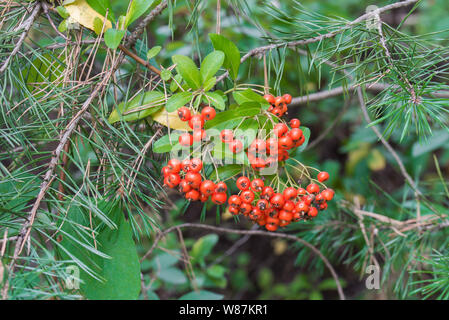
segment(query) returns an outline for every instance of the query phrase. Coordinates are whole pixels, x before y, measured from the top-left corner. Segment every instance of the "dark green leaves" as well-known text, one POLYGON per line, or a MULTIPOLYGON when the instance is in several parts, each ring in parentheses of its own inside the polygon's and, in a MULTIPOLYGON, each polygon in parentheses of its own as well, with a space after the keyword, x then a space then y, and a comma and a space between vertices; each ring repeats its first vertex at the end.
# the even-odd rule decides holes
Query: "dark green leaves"
POLYGON ((127 27, 133 22, 141 16, 148 10, 153 8, 160 3, 160 0, 132 0, 128 11, 126 15, 125 22, 125 26, 127 27))
POLYGON ((166 109, 169 113, 178 109, 191 101, 192 97, 192 93, 190 92, 185 91, 174 94, 167 100, 166 109))
POLYGON ((223 295, 214 293, 210 291, 204 290, 200 290, 198 291, 193 291, 184 295, 179 298, 179 300, 219 300, 223 299, 223 295))
POLYGON ((122 116, 124 121, 133 121, 141 119, 146 117, 160 110, 163 106, 164 98, 164 94, 160 92, 156 91, 150 91, 143 94, 141 94, 129 101, 127 103, 123 102, 118 105, 117 109, 113 110, 108 119, 109 123, 113 124, 114 123, 120 120, 120 116, 122 116))
POLYGON ((251 89, 247 89, 243 91, 235 91, 233 92, 233 96, 237 103, 240 105, 246 102, 255 102, 260 104, 263 109, 267 110, 270 104, 260 95, 256 93, 252 90, 251 89))
POLYGON ((178 143, 179 133, 173 132, 169 135, 165 135, 160 138, 154 143, 153 144, 153 152, 158 153, 164 153, 169 152, 172 150, 173 146, 177 144, 178 143))
POLYGON ((232 177, 237 175, 242 172, 242 165, 238 164, 231 164, 223 166, 217 168, 218 173, 217 177, 217 172, 214 170, 211 174, 210 179, 213 180, 218 180, 218 179, 222 180, 226 180, 232 177))
POLYGON ((190 256, 191 256, 193 260, 196 260, 196 262, 204 263, 204 260, 207 255, 209 255, 212 249, 216 244, 218 240, 218 235, 214 234, 210 234, 205 236, 204 236, 197 240, 193 246, 191 252, 190 256))
POLYGON ((215 49, 221 51, 225 54, 225 58, 223 64, 225 68, 229 71, 231 78, 235 80, 237 78, 240 64, 240 53, 238 49, 235 44, 226 38, 220 35, 216 34, 208 34, 211 40, 215 49))
POLYGON ((180 55, 175 55, 171 58, 176 65, 176 69, 182 77, 189 87, 195 90, 200 88, 202 84, 200 72, 197 67, 193 60, 186 56, 180 55))

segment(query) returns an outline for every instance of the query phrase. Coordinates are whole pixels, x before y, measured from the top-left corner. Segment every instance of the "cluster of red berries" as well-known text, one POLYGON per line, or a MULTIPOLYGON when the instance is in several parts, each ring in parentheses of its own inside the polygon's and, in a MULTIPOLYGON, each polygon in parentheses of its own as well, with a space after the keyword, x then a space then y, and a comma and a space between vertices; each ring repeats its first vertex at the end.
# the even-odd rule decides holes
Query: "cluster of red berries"
MULTIPOLYGON (((289 157, 288 150, 301 146, 305 141, 305 137, 302 130, 299 128, 301 123, 300 120, 295 118, 289 122, 290 129, 287 124, 282 122, 276 124, 273 129, 275 137, 268 137, 266 140, 257 138, 251 143, 246 152, 251 166, 255 169, 260 169, 270 167, 271 163, 281 161, 286 161, 289 157)), ((233 130, 225 129, 220 132, 220 138, 222 142, 228 144, 231 151, 235 153, 240 153, 243 149, 243 142, 234 138, 233 130)))
POLYGON ((211 120, 215 118, 216 112, 214 108, 207 106, 202 109, 200 114, 192 115, 190 109, 184 106, 178 109, 178 114, 179 118, 183 121, 188 121, 189 128, 193 129, 193 135, 187 132, 180 135, 178 141, 181 146, 191 146, 195 142, 200 142, 206 138, 206 131, 203 129, 205 121, 211 120))
POLYGON ((270 106, 268 110, 270 112, 276 116, 279 117, 283 116, 287 111, 287 105, 291 103, 293 97, 289 94, 285 94, 282 96, 274 97, 274 96, 270 94, 265 94, 267 95, 264 95, 265 100, 270 103, 270 106))
MULTIPOLYGON (((242 214, 260 225, 265 227, 268 231, 276 231, 279 226, 284 227, 288 225, 292 222, 303 220, 311 219, 317 216, 319 211, 327 210, 327 201, 333 200, 334 190, 327 188, 323 190, 315 183, 311 183, 305 188, 288 187, 281 193, 276 193, 274 189, 269 186, 265 186, 263 180, 256 178, 251 181, 248 177, 242 176, 237 179, 236 185, 240 191, 238 195, 233 195, 229 197, 228 202, 229 206, 228 210, 234 215, 242 214)), ((328 172, 320 172, 317 177, 318 181, 323 182, 329 178, 328 172)))
POLYGON ((200 200, 202 202, 206 202, 210 198, 214 204, 223 205, 227 199, 227 187, 226 183, 222 182, 215 183, 210 180, 203 180, 200 172, 203 168, 203 164, 201 160, 196 158, 181 160, 175 159, 170 159, 167 164, 167 166, 162 167, 162 173, 164 176, 164 184, 170 188, 178 187, 180 192, 182 192, 187 200, 192 201, 200 200))

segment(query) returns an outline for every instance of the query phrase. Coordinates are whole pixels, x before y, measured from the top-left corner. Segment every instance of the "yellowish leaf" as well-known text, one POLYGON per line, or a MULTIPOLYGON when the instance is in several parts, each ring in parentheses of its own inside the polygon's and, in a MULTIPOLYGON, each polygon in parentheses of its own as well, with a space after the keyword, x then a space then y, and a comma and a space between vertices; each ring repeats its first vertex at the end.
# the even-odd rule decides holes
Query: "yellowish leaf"
POLYGON ((378 150, 377 149, 373 149, 371 152, 367 162, 368 164, 368 166, 371 170, 376 171, 382 170, 385 168, 386 164, 386 160, 382 153, 378 150))
POLYGON ((86 0, 76 0, 64 6, 72 19, 76 21, 81 25, 91 30, 95 31, 99 27, 95 28, 95 18, 98 18, 105 23, 104 30, 105 31, 110 28, 112 28, 112 24, 109 20, 105 19, 105 17, 98 13, 91 7, 89 5, 86 0))
POLYGON ((172 129, 186 131, 191 131, 193 130, 189 127, 187 122, 185 122, 181 121, 177 113, 177 111, 169 112, 166 111, 165 107, 159 111, 151 115, 152 119, 157 122, 172 129))

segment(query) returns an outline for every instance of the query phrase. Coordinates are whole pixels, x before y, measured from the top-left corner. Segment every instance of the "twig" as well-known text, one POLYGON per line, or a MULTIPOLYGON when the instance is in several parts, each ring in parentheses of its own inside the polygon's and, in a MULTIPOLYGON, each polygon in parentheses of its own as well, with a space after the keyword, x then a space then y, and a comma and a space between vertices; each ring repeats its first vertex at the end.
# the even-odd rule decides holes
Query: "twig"
POLYGON ((300 243, 312 250, 315 254, 319 256, 325 264, 329 270, 336 283, 338 293, 341 300, 345 300, 345 296, 339 280, 338 276, 336 272, 326 257, 322 254, 320 250, 308 242, 300 238, 293 235, 257 230, 242 230, 211 226, 207 225, 191 223, 187 223, 179 225, 173 226, 159 233, 156 237, 151 248, 147 251, 140 261, 142 261, 152 253, 157 246, 160 240, 167 234, 177 229, 186 228, 190 228, 205 229, 211 231, 222 233, 231 233, 236 234, 255 235, 266 236, 278 238, 283 238, 292 240, 300 243))
POLYGON ((8 57, 0 68, 0 73, 4 72, 8 66, 11 60, 17 53, 31 28, 34 23, 35 20, 40 12, 41 8, 41 3, 40 1, 36 1, 34 8, 30 16, 22 25, 18 27, 18 29, 22 29, 23 27, 23 31, 18 41, 13 50, 8 56, 8 57))

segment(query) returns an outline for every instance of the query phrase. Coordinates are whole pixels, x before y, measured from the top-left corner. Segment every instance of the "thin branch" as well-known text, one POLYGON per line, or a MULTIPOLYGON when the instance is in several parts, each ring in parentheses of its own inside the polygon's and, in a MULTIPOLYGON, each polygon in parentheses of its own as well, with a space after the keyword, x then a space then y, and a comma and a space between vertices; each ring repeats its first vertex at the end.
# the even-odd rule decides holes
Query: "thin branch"
POLYGON ((8 56, 8 57, 0 68, 0 73, 4 72, 8 66, 12 58, 16 55, 29 32, 31 28, 39 14, 42 7, 41 8, 41 3, 40 1, 36 1, 34 8, 30 16, 22 25, 17 28, 17 30, 23 29, 23 31, 18 41, 13 50, 8 56))
POLYGON ((156 237, 151 248, 147 251, 140 261, 142 261, 150 255, 154 250, 157 246, 160 240, 167 234, 175 230, 183 228, 191 228, 204 229, 215 232, 224 233, 238 234, 251 235, 256 235, 287 239, 295 241, 300 243, 312 250, 315 254, 319 256, 329 270, 336 283, 338 293, 341 300, 345 300, 345 296, 339 280, 338 276, 336 272, 326 257, 322 254, 320 250, 308 242, 300 238, 293 235, 257 230, 242 230, 219 227, 212 226, 200 224, 190 223, 184 223, 184 224, 173 226, 165 230, 160 232, 156 237))

